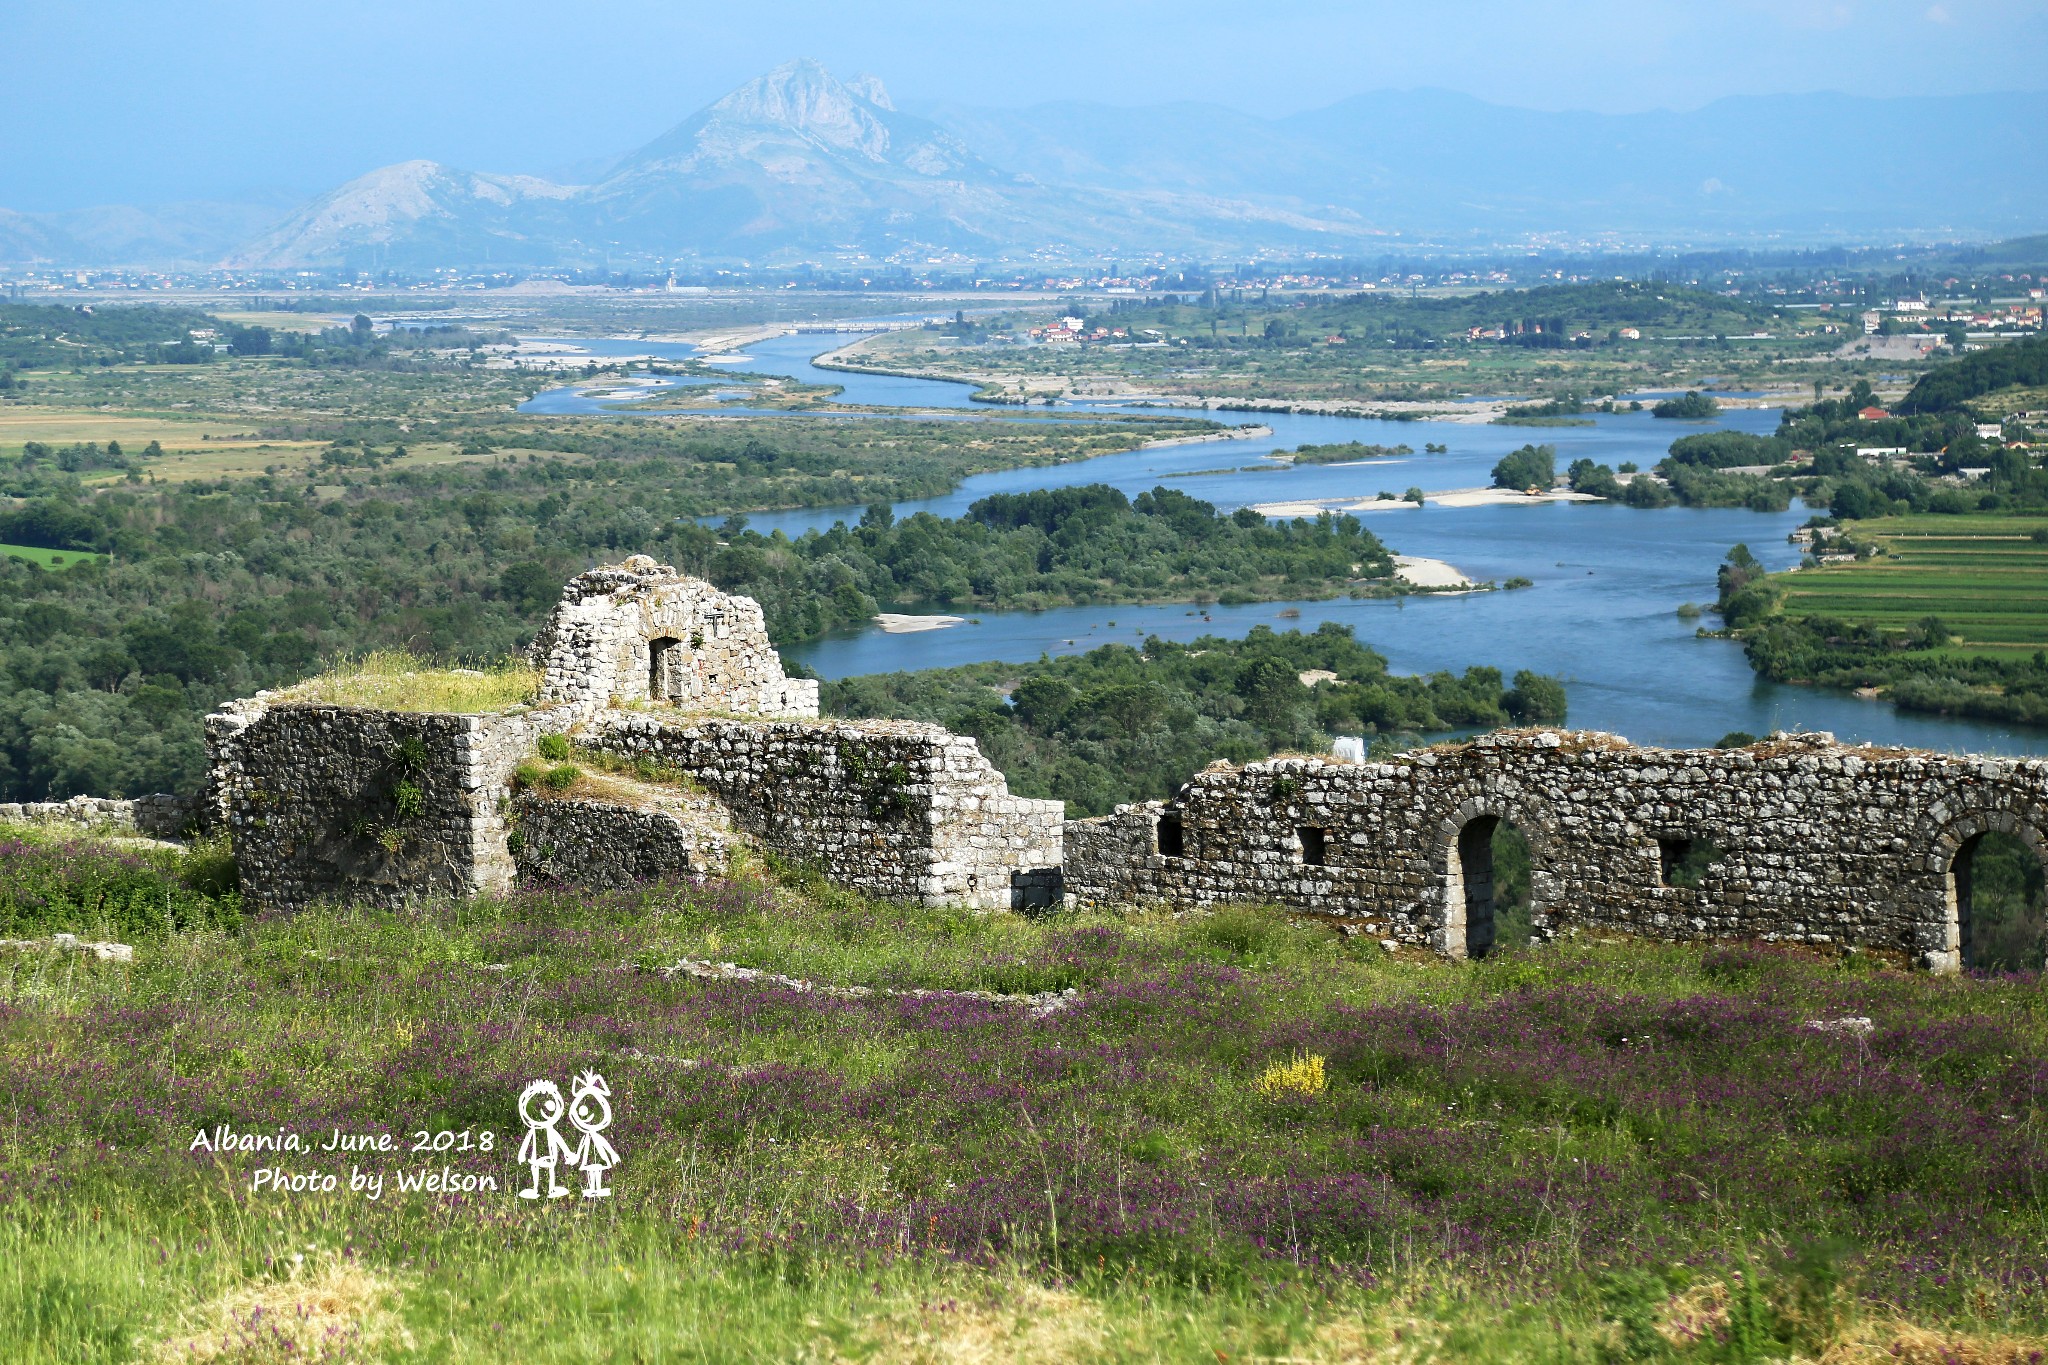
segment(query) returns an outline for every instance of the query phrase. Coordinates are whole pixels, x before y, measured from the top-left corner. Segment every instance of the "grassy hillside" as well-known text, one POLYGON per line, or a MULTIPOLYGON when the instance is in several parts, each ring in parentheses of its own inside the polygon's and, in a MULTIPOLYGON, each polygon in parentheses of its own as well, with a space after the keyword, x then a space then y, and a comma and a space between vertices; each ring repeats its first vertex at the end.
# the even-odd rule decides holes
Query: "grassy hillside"
POLYGON ((14 954, 1 960, 0 1329, 7 1359, 77 1365, 126 1360, 889 1360, 2026 1361, 2048 1346, 2042 1085, 2048 1009, 2033 977, 1950 980, 1756 948, 1556 947, 1465 965, 1391 958, 1369 942, 1272 913, 986 916, 868 902, 789 874, 607 894, 556 892, 392 914, 331 907, 227 931, 195 927, 140 940, 133 966, 14 954), (611 1198, 522 1201, 517 1098, 530 1080, 601 1073, 610 1089, 611 1198), (391 1152, 208 1150, 222 1133, 390 1136, 391 1152), (885 988, 859 996, 667 971, 685 959, 728 961, 823 985, 885 988), (1074 992, 1031 1003, 888 991, 1074 992), (336 1175, 334 1191, 278 1189, 263 1173, 336 1175), (459 1193, 401 1186, 445 1170, 459 1193), (1812 1024, 1867 1016, 1868 1034, 1812 1024))

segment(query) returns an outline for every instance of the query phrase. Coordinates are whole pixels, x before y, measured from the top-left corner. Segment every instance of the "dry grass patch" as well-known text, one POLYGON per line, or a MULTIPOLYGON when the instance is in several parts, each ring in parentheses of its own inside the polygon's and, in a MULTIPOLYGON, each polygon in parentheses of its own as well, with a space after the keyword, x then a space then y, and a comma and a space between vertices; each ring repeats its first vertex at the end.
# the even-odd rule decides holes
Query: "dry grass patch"
POLYGON ((1941 1331, 1894 1319, 1859 1325, 1828 1346, 1818 1357, 1818 1365, 1971 1365, 2037 1365, 2048 1357, 2048 1338, 1941 1331))
POLYGON ((379 651, 339 662, 326 673, 277 693, 279 703, 316 703, 370 707, 403 712, 475 714, 501 712, 531 701, 539 690, 540 672, 521 660, 508 660, 484 668, 436 667, 402 651, 379 651))
POLYGON ((927 1302, 888 1314, 868 1327, 860 1354, 842 1359, 914 1363, 918 1365, 995 1365, 1068 1362, 1104 1357, 1111 1353, 1101 1306, 1082 1296, 1027 1283, 1013 1283, 1001 1292, 974 1299, 927 1302))
POLYGON ((152 1354, 160 1362, 233 1362, 238 1365, 346 1359, 389 1359, 393 1354, 411 1351, 413 1343, 391 1310, 398 1291, 394 1281, 338 1254, 330 1254, 315 1260, 297 1260, 287 1278, 243 1284, 182 1318, 174 1336, 159 1343, 152 1354))

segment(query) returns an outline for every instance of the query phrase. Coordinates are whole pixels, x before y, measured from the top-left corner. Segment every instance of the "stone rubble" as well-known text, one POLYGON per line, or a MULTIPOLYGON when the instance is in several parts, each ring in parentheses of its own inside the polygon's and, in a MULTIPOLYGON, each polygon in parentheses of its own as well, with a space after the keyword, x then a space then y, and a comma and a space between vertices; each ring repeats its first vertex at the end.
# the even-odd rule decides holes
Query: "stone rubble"
POLYGON ((654 969, 666 978, 680 975, 703 980, 754 982, 836 998, 857 999, 876 997, 894 998, 971 1000, 979 1003, 1024 1006, 1032 1016, 1042 1018, 1071 1007, 1081 1001, 1078 991, 1072 988, 1028 994, 1008 994, 989 991, 959 991, 929 988, 900 989, 859 986, 828 986, 759 969, 745 968, 730 962, 684 959, 669 967, 654 969))
POLYGON ((134 948, 130 945, 113 942, 83 940, 70 933, 58 933, 46 939, 23 940, 17 939, 0 939, 0 950, 27 952, 75 952, 103 961, 128 963, 134 960, 134 948))

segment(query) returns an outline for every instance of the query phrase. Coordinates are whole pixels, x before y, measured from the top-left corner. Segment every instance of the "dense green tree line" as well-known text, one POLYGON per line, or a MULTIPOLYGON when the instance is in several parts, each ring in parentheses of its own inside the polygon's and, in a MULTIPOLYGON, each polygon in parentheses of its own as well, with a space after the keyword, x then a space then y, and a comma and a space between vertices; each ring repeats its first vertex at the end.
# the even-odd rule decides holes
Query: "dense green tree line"
POLYGON ((1372 292, 1287 301, 1208 295, 1194 303, 1132 300, 1088 322, 1185 334, 1195 345, 1294 348, 1319 342, 1327 335, 1413 346, 1464 338, 1472 328, 1507 330, 1501 345, 1553 347, 1609 343, 1622 327, 1634 327, 1647 334, 1707 335, 1746 334, 1784 321, 1777 310, 1703 290, 1643 281, 1612 281, 1431 297, 1372 292), (1580 331, 1591 334, 1584 344, 1572 340, 1580 331))
POLYGON ((1696 420, 1710 419, 1719 415, 1720 404, 1711 396, 1695 391, 1689 391, 1680 396, 1659 401, 1651 409, 1653 417, 1667 419, 1696 420))
POLYGON ((203 365, 228 355, 238 357, 276 356, 311 366, 414 366, 422 363, 416 355, 428 348, 468 348, 512 338, 506 333, 478 333, 458 325, 445 325, 378 333, 369 317, 358 314, 349 324, 311 332, 239 325, 193 309, 155 305, 84 307, 0 303, 0 371, 10 377, 0 390, 13 390, 28 381, 14 377, 13 371, 50 367, 111 366, 127 363, 203 365))
POLYGON ((1141 649, 1111 644, 1082 655, 1023 664, 985 663, 957 668, 856 677, 826 684, 822 697, 828 714, 926 719, 973 736, 1019 795, 1064 798, 1073 815, 1104 814, 1119 803, 1168 797, 1201 767, 1219 758, 1242 762, 1289 750, 1323 750, 1333 734, 1392 735, 1561 722, 1567 713, 1564 687, 1554 679, 1522 671, 1509 687, 1491 666, 1413 678, 1390 674, 1385 659, 1354 638, 1350 628, 1327 622, 1310 634, 1257 628, 1243 641, 1206 637, 1184 644, 1148 639, 1141 649), (1302 675, 1316 669, 1337 674, 1337 680, 1304 683, 1302 675))
POLYGON ((1960 408, 1970 400, 2006 387, 2048 385, 2048 336, 2030 338, 1969 353, 1938 366, 1922 375, 1896 409, 1903 414, 1943 413, 1960 408))
POLYGON ((94 307, 0 303, 0 368, 15 369, 157 358, 165 348, 185 344, 192 330, 221 330, 223 325, 210 315, 186 307, 94 307))

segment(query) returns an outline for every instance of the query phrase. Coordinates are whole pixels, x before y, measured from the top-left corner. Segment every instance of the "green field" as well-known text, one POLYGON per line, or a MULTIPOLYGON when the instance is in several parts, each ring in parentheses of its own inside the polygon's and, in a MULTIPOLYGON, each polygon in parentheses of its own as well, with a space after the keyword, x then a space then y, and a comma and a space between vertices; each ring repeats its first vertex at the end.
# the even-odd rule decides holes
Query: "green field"
POLYGON ((1960 642, 1951 651, 1960 656, 2017 659, 2048 647, 2048 544, 2031 538, 2036 530, 2048 527, 2048 517, 1954 516, 1897 517, 1853 526, 1855 534, 1883 545, 1886 554, 1863 562, 1802 571, 1785 579, 1784 613, 1790 616, 1828 616, 1894 630, 1909 630, 1928 615, 1938 616, 1960 642))
POLYGON ((13 1365, 461 1365, 783 1361, 833 1365, 1299 1362, 1303 1365, 1761 1365, 2025 1365, 2048 1351, 2048 1119, 2036 1060, 2048 1049, 2048 1000, 2034 972, 1946 978, 1885 965, 1879 954, 1571 940, 1456 963, 1342 934, 1328 919, 1253 907, 1005 914, 865 900, 796 869, 742 863, 733 877, 377 907, 323 904, 292 915, 243 915, 225 848, 131 850, 0 826, 0 935, 119 937, 133 961, 16 950, 0 963, 0 1360, 13 1365), (528 1199, 519 1096, 538 1077, 573 1086, 604 1077, 610 1195, 528 1199), (734 963, 782 978, 701 976, 705 961, 734 963), (1848 1017, 1871 1031, 1846 1039, 1807 1022, 1848 1017))
POLYGON ((19 558, 47 569, 68 567, 87 560, 105 560, 106 556, 85 551, 69 550, 53 550, 41 547, 0 544, 0 562, 13 558, 19 558))

